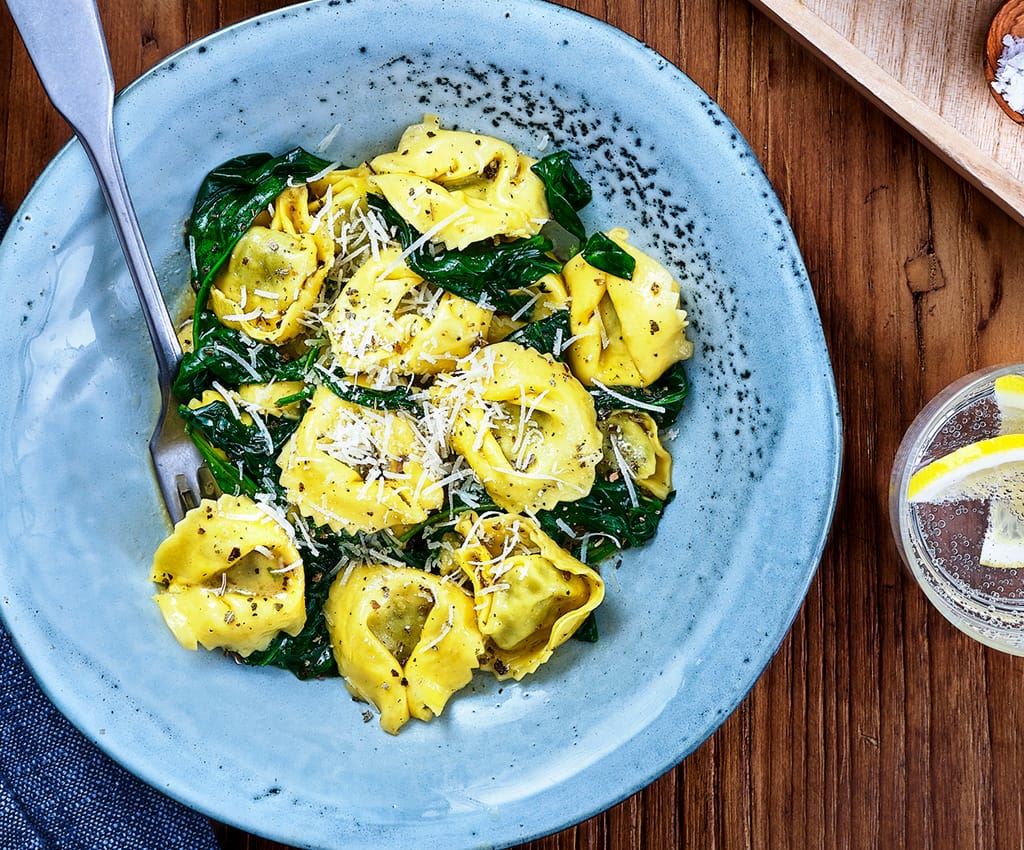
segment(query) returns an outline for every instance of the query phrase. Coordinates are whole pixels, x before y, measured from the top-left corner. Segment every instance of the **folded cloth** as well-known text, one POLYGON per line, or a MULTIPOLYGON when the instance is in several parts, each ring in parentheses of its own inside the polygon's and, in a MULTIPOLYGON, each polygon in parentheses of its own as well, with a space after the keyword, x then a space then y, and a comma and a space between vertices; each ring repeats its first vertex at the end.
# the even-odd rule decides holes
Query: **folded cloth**
MULTIPOLYGON (((108 758, 74 728, 50 703, 25 667, 5 630, 0 626, 0 850, 180 850, 218 850, 209 821, 141 782, 108 758)), ((0 207, 0 236, 9 218, 0 207)))
POLYGON ((0 847, 4 850, 179 850, 216 850, 217 846, 209 821, 146 785, 110 760, 66 721, 44 695, 23 664, 6 632, 0 627, 0 847))

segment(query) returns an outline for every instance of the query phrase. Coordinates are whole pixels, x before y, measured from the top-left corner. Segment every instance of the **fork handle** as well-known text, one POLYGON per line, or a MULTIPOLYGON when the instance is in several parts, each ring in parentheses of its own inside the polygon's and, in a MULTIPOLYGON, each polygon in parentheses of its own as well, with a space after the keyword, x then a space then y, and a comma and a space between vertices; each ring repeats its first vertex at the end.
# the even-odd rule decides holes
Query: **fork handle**
POLYGON ((94 168, 143 311, 156 356, 162 397, 166 398, 182 352, 148 254, 121 167, 113 129, 114 82, 101 20, 94 0, 5 0, 43 85, 53 104, 73 128, 94 168))

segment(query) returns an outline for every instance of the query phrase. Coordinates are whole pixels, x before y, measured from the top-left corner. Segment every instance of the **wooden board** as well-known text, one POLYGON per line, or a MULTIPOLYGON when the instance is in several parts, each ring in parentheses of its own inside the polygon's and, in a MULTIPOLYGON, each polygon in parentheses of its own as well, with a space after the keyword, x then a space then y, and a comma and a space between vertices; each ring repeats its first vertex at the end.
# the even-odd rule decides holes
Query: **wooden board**
POLYGON ((1024 225, 1024 130, 1005 115, 990 94, 984 71, 986 33, 1003 0, 751 0, 855 85, 1024 225))
MULTIPOLYGON (((1024 768, 1024 660, 988 650, 957 632, 935 612, 899 563, 885 513, 888 472, 901 435, 921 406, 948 382, 977 367, 1024 358, 1024 230, 743 0, 574 0, 569 5, 607 20, 648 43, 689 74, 724 107, 760 158, 794 226, 814 286, 833 357, 845 423, 844 481, 831 541, 805 604, 788 637, 749 696, 714 736, 678 767, 622 804, 578 826, 530 844, 528 850, 859 850, 901 848, 916 850, 1019 850, 1024 844, 1020 778, 1024 768)), ((101 0, 118 84, 123 86, 179 46, 222 26, 283 4, 278 0, 101 0)), ((15 208, 69 131, 47 102, 0 3, 0 198, 15 208)), ((279 850, 281 846, 217 825, 224 850, 279 850)))

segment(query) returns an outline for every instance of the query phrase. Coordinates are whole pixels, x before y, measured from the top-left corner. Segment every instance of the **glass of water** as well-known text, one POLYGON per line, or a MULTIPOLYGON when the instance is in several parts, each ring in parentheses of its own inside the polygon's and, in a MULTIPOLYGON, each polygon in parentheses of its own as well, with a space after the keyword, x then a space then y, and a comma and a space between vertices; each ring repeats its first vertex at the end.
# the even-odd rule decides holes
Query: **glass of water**
POLYGON ((906 499, 910 477, 923 466, 959 448, 982 439, 1000 435, 1000 416, 992 385, 1003 374, 1024 374, 1024 365, 1011 365, 980 370, 954 383, 932 400, 912 423, 897 452, 890 482, 889 505, 892 529, 903 560, 931 602, 956 627, 986 645, 1015 655, 1024 655, 1024 570, 986 567, 979 560, 989 521, 989 502, 968 500, 938 504, 912 504, 906 499))

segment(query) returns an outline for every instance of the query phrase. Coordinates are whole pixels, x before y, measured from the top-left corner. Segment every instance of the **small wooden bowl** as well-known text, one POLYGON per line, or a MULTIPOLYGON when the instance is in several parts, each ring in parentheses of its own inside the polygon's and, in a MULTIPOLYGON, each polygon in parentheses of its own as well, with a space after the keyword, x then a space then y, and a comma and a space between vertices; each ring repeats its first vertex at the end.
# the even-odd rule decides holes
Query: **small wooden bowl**
POLYGON ((1024 116, 1010 108, 1004 99, 990 86, 995 77, 998 60, 1003 50, 1003 37, 1008 34, 1019 38, 1024 37, 1024 0, 1008 0, 999 10, 993 19, 986 38, 985 61, 985 75, 989 83, 989 91, 1003 111, 1018 124, 1024 124, 1024 116))

